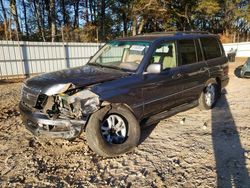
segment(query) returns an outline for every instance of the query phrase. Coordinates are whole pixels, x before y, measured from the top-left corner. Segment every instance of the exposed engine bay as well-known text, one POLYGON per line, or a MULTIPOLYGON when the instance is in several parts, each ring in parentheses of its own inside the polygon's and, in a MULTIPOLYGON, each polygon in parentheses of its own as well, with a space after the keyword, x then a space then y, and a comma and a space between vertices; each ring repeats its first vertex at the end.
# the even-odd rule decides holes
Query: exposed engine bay
POLYGON ((43 113, 47 114, 50 119, 55 119, 59 118, 64 119, 81 119, 85 116, 98 110, 100 105, 99 99, 98 95, 97 95, 89 90, 85 89, 80 91, 76 90, 71 91, 58 94, 50 96, 48 96, 46 101, 42 108, 43 113))

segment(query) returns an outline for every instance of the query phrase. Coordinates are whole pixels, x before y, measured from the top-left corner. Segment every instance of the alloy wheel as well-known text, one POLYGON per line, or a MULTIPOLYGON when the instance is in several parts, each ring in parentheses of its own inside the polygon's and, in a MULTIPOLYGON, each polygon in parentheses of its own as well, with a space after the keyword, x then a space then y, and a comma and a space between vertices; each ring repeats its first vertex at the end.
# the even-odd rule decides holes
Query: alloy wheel
POLYGON ((120 116, 116 114, 111 114, 106 118, 105 118, 101 125, 101 133, 104 139, 110 144, 119 144, 124 143, 127 137, 128 129, 126 124, 123 118, 120 116))

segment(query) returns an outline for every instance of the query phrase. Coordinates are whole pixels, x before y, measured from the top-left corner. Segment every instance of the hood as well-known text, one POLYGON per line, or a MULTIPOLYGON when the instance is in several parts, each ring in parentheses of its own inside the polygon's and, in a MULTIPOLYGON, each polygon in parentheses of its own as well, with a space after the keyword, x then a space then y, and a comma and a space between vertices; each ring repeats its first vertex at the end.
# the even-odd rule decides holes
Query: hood
POLYGON ((42 74, 37 76, 35 76, 25 81, 25 85, 30 88, 33 88, 42 92, 46 91, 49 88, 55 85, 60 84, 71 84, 75 87, 82 87, 87 86, 98 83, 113 80, 128 75, 128 73, 118 70, 107 68, 98 67, 94 66, 87 65, 85 66, 84 66, 68 69, 63 70, 49 73, 42 74))

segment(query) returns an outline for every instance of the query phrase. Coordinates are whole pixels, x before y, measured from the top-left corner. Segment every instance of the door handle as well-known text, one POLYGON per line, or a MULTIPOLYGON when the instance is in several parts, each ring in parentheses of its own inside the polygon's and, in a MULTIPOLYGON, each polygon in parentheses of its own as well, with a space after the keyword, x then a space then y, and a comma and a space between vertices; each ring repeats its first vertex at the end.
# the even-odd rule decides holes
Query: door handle
POLYGON ((172 76, 172 79, 178 79, 183 77, 183 74, 179 73, 175 74, 172 76))

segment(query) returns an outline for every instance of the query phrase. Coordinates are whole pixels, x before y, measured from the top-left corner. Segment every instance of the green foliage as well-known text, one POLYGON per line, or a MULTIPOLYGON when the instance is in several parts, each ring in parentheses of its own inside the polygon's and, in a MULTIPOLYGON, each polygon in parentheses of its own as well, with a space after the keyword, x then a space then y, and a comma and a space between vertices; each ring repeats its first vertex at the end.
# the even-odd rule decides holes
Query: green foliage
POLYGON ((199 1, 199 2, 196 10, 204 15, 204 16, 208 16, 209 17, 214 16, 219 12, 220 8, 220 7, 219 3, 215 0, 203 0, 199 1))

